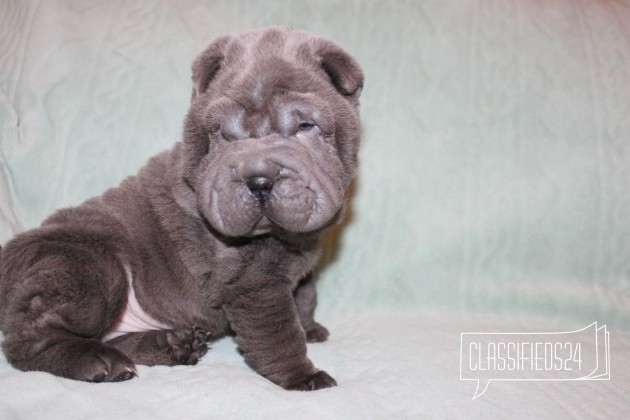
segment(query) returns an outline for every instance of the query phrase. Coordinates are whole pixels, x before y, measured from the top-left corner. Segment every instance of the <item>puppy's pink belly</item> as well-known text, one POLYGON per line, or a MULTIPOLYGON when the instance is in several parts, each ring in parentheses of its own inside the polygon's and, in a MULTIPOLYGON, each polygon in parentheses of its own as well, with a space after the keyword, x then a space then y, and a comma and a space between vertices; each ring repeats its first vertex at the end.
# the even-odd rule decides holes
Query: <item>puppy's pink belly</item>
POLYGON ((131 271, 129 265, 123 261, 129 287, 127 303, 124 310, 121 314, 119 318, 107 334, 103 337, 103 341, 107 341, 118 337, 128 333, 137 332, 166 329, 171 329, 171 327, 154 319, 143 310, 136 298, 134 290, 131 271))
POLYGON ((164 329, 171 329, 168 325, 159 322, 151 317, 142 310, 139 306, 135 307, 128 305, 119 320, 117 321, 112 330, 103 337, 103 341, 111 340, 125 334, 133 332, 140 332, 164 329))

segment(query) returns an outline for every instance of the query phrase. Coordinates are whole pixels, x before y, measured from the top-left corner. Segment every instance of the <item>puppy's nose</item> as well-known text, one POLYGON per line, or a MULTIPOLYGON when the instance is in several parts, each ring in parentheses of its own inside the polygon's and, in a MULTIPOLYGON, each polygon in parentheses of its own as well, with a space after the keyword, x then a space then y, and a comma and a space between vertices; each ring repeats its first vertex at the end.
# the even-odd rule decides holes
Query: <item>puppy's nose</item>
POLYGON ((246 185, 251 192, 259 199, 262 200, 266 199, 273 186, 273 181, 267 177, 261 176, 257 176, 251 178, 246 181, 246 185))

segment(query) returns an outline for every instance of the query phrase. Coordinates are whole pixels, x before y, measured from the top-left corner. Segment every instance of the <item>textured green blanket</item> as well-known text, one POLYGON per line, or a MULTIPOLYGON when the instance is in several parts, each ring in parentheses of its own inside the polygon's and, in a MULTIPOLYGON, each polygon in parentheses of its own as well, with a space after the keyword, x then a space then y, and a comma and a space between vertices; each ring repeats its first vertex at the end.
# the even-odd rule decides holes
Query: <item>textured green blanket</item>
POLYGON ((258 2, 231 0, 227 1, 114 2, 26 1, 0 4, 0 134, 0 240, 5 241, 14 233, 37 224, 54 209, 76 204, 133 174, 150 156, 178 141, 190 91, 189 66, 193 56, 218 34, 280 24, 308 30, 333 39, 355 55, 365 68, 366 83, 362 99, 364 138, 360 170, 345 228, 329 240, 328 262, 321 271, 319 316, 330 317, 383 307, 441 307, 482 310, 509 314, 532 313, 628 328, 630 319, 630 8, 627 2, 551 1, 288 1, 258 2))

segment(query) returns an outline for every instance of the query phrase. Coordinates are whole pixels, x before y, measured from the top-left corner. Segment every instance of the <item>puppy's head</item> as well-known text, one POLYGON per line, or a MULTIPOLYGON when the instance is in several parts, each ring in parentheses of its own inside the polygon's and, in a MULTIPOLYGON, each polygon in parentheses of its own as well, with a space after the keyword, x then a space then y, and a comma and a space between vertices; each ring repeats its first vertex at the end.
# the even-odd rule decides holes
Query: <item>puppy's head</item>
POLYGON ((332 42, 301 32, 279 27, 217 39, 193 63, 193 94, 191 107, 185 123, 185 179, 195 192, 199 209, 211 226, 223 235, 232 237, 251 236, 268 233, 304 233, 317 231, 333 223, 342 210, 344 194, 356 170, 360 130, 358 99, 363 85, 363 74, 355 60, 332 42))

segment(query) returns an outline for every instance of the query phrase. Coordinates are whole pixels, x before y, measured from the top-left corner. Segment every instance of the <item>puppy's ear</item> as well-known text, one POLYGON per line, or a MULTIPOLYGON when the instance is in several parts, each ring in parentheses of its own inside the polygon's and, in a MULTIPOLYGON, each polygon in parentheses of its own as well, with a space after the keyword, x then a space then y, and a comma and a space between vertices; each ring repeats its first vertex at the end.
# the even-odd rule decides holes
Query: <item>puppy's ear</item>
POLYGON ((220 69, 225 56, 225 49, 230 39, 229 35, 216 40, 202 53, 194 60, 192 67, 192 76, 193 86, 192 99, 205 92, 214 77, 220 69))
POLYGON ((323 40, 318 45, 316 55, 321 65, 333 84, 339 92, 346 96, 351 96, 358 98, 362 90, 364 78, 362 70, 358 63, 346 52, 336 45, 329 41, 323 40))

